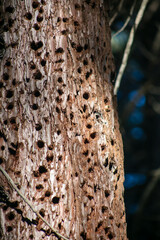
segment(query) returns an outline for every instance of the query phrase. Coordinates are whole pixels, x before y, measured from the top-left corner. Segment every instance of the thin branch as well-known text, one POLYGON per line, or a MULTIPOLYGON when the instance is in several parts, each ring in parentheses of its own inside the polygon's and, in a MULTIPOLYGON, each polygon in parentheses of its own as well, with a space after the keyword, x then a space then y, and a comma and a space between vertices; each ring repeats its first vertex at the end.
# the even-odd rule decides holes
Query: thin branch
POLYGON ((109 22, 109 25, 110 27, 117 16, 121 9, 123 4, 124 0, 121 0, 118 6, 118 8, 114 15, 112 17, 109 22))
POLYGON ((66 238, 55 230, 42 216, 38 213, 30 202, 19 190, 16 186, 11 178, 5 170, 0 166, 0 170, 6 178, 7 179, 9 183, 18 194, 26 203, 37 216, 50 228, 53 232, 54 233, 59 237, 60 237, 65 240, 69 240, 70 239, 66 238))
POLYGON ((135 22, 132 28, 131 29, 127 44, 125 49, 121 65, 119 71, 116 81, 114 89, 114 94, 116 95, 118 91, 122 77, 124 73, 127 63, 128 59, 131 49, 131 47, 133 43, 135 32, 142 18, 146 7, 149 0, 143 0, 137 15, 136 18, 135 22))
POLYGON ((122 29, 121 27, 115 34, 113 34, 112 38, 116 36, 123 31, 124 31, 124 30, 128 24, 131 18, 136 4, 136 0, 132 3, 134 4, 132 5, 130 10, 129 15, 126 20, 123 26, 122 25, 122 29))

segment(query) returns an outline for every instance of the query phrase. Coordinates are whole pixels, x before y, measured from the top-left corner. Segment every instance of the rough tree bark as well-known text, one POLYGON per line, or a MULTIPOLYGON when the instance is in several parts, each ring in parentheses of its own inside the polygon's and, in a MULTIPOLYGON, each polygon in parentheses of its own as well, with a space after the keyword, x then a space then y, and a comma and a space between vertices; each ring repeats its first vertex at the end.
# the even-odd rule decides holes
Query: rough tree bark
MULTIPOLYGON (((108 25, 107 4, 102 0, 88 0, 84 1, 76 0, 48 0, 1 1, 2 16, 1 21, 3 35, 1 30, 1 41, 7 47, 1 60, 0 97, 1 104, 0 111, 0 160, 1 164, 12 178, 20 190, 32 203, 46 220, 63 235, 70 239, 89 239, 93 240, 102 239, 127 239, 123 195, 123 148, 113 96, 113 88, 111 82, 111 78, 113 74, 113 67, 110 39, 110 30, 108 25)), ((37 219, 35 215, 17 194, 7 183, 6 179, 1 175, 1 184, 9 194, 12 204, 1 207, 1 238, 6 239, 36 239, 58 239, 55 235, 51 234, 42 221, 37 219)))

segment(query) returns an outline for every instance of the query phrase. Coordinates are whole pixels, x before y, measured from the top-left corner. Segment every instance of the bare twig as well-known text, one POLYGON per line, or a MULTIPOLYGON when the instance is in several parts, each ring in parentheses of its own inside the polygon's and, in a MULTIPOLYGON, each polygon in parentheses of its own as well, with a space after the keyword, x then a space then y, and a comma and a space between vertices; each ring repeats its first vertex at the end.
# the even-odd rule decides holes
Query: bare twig
POLYGON ((8 181, 8 182, 18 194, 27 204, 36 215, 50 228, 53 232, 54 233, 59 237, 60 237, 65 240, 69 240, 70 239, 66 238, 55 230, 42 216, 38 213, 30 202, 19 190, 16 186, 11 178, 5 170, 0 166, 0 170, 6 178, 8 181))
POLYGON ((114 89, 114 94, 116 95, 118 91, 122 77, 124 73, 127 63, 128 59, 131 49, 131 47, 133 43, 135 32, 142 18, 146 7, 149 0, 143 0, 137 15, 135 21, 135 22, 132 28, 131 29, 127 44, 125 49, 121 65, 119 71, 116 81, 114 89))
POLYGON ((132 3, 134 4, 132 5, 130 10, 129 15, 126 20, 123 26, 114 34, 113 34, 112 38, 116 36, 123 31, 124 31, 124 30, 128 24, 131 18, 136 4, 136 0, 132 3))
POLYGON ((123 4, 124 0, 121 0, 118 6, 118 8, 114 15, 112 17, 109 22, 109 25, 110 27, 117 16, 121 9, 123 4))

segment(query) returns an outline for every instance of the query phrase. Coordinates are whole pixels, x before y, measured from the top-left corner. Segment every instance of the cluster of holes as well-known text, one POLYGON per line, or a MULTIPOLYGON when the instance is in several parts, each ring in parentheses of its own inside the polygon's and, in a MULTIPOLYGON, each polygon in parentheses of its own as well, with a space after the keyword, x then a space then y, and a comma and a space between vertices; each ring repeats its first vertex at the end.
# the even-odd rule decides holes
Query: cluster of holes
POLYGON ((32 41, 30 45, 31 47, 31 49, 35 50, 35 51, 43 47, 43 42, 41 41, 37 41, 39 42, 32 41))

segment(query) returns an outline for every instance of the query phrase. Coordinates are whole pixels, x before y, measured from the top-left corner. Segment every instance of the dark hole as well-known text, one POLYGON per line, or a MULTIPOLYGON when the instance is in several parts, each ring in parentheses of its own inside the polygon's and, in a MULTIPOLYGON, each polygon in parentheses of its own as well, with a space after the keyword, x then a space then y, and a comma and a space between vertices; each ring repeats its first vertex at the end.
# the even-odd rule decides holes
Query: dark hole
POLYGON ((61 18, 59 16, 57 19, 57 22, 60 22, 61 20, 61 18))
POLYGON ((117 183, 115 186, 115 190, 117 190, 117 183))
POLYGON ((87 124, 86 126, 89 130, 90 128, 91 130, 92 126, 91 124, 87 124))
POLYGON ((91 54, 91 59, 93 63, 95 59, 94 55, 91 54))
POLYGON ((37 144, 39 148, 43 148, 44 146, 44 142, 41 140, 40 139, 37 143, 37 144))
POLYGON ((78 21, 74 21, 74 26, 79 26, 79 25, 78 21))
POLYGON ((109 170, 111 171, 114 164, 112 163, 114 162, 110 162, 109 165, 109 170))
POLYGON ((102 144, 101 149, 103 152, 106 147, 105 145, 104 145, 103 146, 102 144))
POLYGON ((56 91, 60 94, 58 95, 62 95, 63 93, 64 92, 60 89, 59 89, 56 91))
POLYGON ((12 110, 14 106, 13 103, 9 103, 11 104, 8 104, 7 108, 8 110, 12 110))
POLYGON ((92 200, 93 198, 94 197, 89 195, 87 196, 89 200, 92 200))
POLYGON ((32 14, 29 12, 28 11, 25 15, 25 17, 29 20, 33 19, 32 18, 32 14))
POLYGON ((102 213, 103 213, 108 210, 108 207, 104 206, 102 206, 102 213))
POLYGON ((84 65, 88 65, 88 61, 85 59, 83 62, 84 65))
POLYGON ((12 147, 16 149, 18 149, 18 143, 14 144, 15 143, 11 142, 12 147))
POLYGON ((39 30, 40 28, 38 24, 36 22, 33 26, 33 27, 35 30, 39 30))
POLYGON ((9 13, 13 13, 14 12, 14 8, 11 6, 7 6, 9 7, 6 7, 5 11, 9 13))
POLYGON ((97 231, 102 225, 103 223, 103 221, 100 221, 97 226, 95 230, 97 231))
POLYGON ((42 5, 45 5, 46 4, 45 0, 41 0, 42 5))
POLYGON ((67 22, 68 20, 68 18, 63 18, 63 22, 67 22))
POLYGON ((7 226, 7 232, 11 232, 13 229, 11 226, 7 226))
POLYGON ((35 238, 34 237, 32 234, 28 237, 31 239, 35 238))
POLYGON ((4 163, 3 162, 3 158, 1 156, 0 158, 0 164, 4 163))
POLYGON ((14 92, 12 90, 8 90, 6 94, 6 98, 10 98, 13 97, 14 92))
POLYGON ((56 108, 56 112, 59 113, 60 113, 60 109, 57 107, 56 108))
POLYGON ((59 77, 58 80, 59 83, 62 83, 63 81, 62 77, 59 77))
POLYGON ((85 144, 89 143, 88 139, 86 138, 84 141, 85 144))
POLYGON ((91 160, 89 157, 87 160, 88 164, 91 160))
POLYGON ((7 60, 5 64, 5 66, 9 66, 7 67, 11 66, 11 64, 10 60, 7 60))
POLYGON ((2 152, 3 151, 5 150, 5 146, 2 145, 1 148, 2 152))
POLYGON ((32 107, 33 110, 37 110, 38 108, 38 104, 33 104, 32 107))
POLYGON ((43 20, 43 16, 39 15, 37 17, 37 22, 42 22, 43 20))
POLYGON ((113 173, 114 175, 117 174, 118 170, 116 168, 115 171, 113 173))
POLYGON ((8 73, 4 73, 3 75, 3 79, 6 80, 10 79, 9 78, 9 77, 8 73))
POLYGON ((107 97, 104 99, 104 103, 107 104, 109 100, 107 97))
POLYGON ((112 147, 114 144, 114 140, 112 138, 111 143, 112 147))
POLYGON ((16 79, 13 79, 12 83, 15 87, 16 83, 16 79))
POLYGON ((14 201, 10 203, 10 206, 13 208, 17 208, 19 204, 18 201, 14 201))
POLYGON ((87 240, 86 235, 86 233, 84 231, 80 233, 80 237, 81 236, 83 240, 87 240))
POLYGON ((73 42, 71 42, 72 49, 73 48, 77 47, 75 46, 77 45, 73 42))
POLYGON ((43 42, 41 41, 40 41, 36 43, 36 48, 38 49, 42 47, 43 46, 43 42))
POLYGON ((88 44, 85 44, 84 46, 84 50, 87 50, 88 48, 88 44))
POLYGON ((70 118, 72 121, 74 117, 73 113, 70 113, 70 118))
POLYGON ((39 212, 39 213, 43 218, 45 215, 45 210, 42 208, 39 212))
POLYGON ((43 189, 43 186, 40 184, 36 186, 37 191, 38 190, 43 189))
POLYGON ((107 234, 109 232, 110 228, 111 227, 105 227, 104 230, 105 230, 105 234, 107 234))
POLYGON ((77 2, 75 5, 75 9, 80 9, 80 6, 77 2))
POLYGON ((103 163, 104 167, 106 167, 108 166, 108 158, 106 158, 104 164, 103 163))
POLYGON ((53 161, 53 155, 47 155, 46 159, 47 161, 48 162, 53 161))
POLYGON ((118 175, 117 179, 117 183, 119 181, 120 177, 120 175, 118 175))
POLYGON ((94 171, 92 167, 91 166, 88 170, 89 174, 90 173, 94 171))
POLYGON ((9 31, 9 28, 6 24, 3 28, 4 33, 5 32, 9 31))
POLYGON ((44 60, 41 60, 41 65, 44 66, 46 65, 46 60, 42 59, 44 60))
POLYGON ((36 7, 37 9, 39 5, 39 2, 37 1, 33 1, 32 6, 35 10, 36 7))
POLYGON ((60 135, 61 133, 60 129, 59 131, 58 129, 57 134, 60 135))
POLYGON ((3 86, 3 82, 0 82, 0 88, 4 87, 3 86))
POLYGON ((83 48, 81 45, 78 45, 76 48, 77 52, 82 52, 83 48))
POLYGON ((75 176, 78 177, 78 173, 76 171, 75 176))
POLYGON ((40 90, 36 90, 35 89, 34 94, 35 97, 39 97, 41 95, 39 91, 40 90))
POLYGON ((42 14, 44 12, 43 7, 40 7, 39 12, 40 13, 42 14))
POLYGON ((61 154, 58 158, 59 161, 62 161, 62 156, 61 154))
POLYGON ((36 123, 35 129, 36 127, 36 131, 38 131, 42 129, 42 126, 39 122, 37 125, 36 123))
POLYGON ((60 199, 59 197, 54 197, 53 196, 52 201, 54 204, 58 204, 60 199))
POLYGON ((39 168, 39 172, 40 174, 48 172, 47 171, 47 170, 45 166, 40 166, 39 168))
POLYGON ((3 26, 4 24, 4 19, 0 19, 0 26, 3 26))
POLYGON ((64 59, 58 59, 60 60, 56 60, 55 63, 60 63, 64 62, 64 59))
POLYGON ((34 173, 33 171, 34 177, 39 177, 40 175, 38 171, 34 171, 34 173))
POLYGON ((110 195, 110 194, 108 190, 105 190, 104 194, 105 192, 105 196, 107 199, 110 195))
POLYGON ((63 48, 59 48, 55 50, 55 53, 63 53, 64 52, 63 48))
POLYGON ((27 84, 30 80, 30 78, 26 78, 26 79, 27 84))
POLYGON ((82 70, 80 66, 77 70, 78 73, 81 73, 82 70))
POLYGON ((64 36, 67 32, 67 30, 62 30, 61 32, 64 36))
POLYGON ((87 105, 84 105, 83 108, 83 112, 86 112, 87 108, 87 105))
POLYGON ((49 197, 51 195, 50 191, 47 190, 45 193, 45 197, 49 197))
POLYGON ((83 154, 84 156, 88 156, 89 152, 88 150, 84 151, 83 154))
POLYGON ((58 226, 59 229, 61 229, 61 223, 59 223, 58 226))
POLYGON ((14 149, 9 147, 8 149, 10 154, 15 156, 16 154, 16 150, 14 149))
POLYGON ((109 233, 108 236, 109 239, 113 239, 114 237, 112 233, 109 233))
POLYGON ((89 100, 89 94, 90 93, 86 92, 83 94, 83 98, 87 100, 88 98, 89 100))
POLYGON ((94 132, 90 134, 90 136, 93 140, 96 136, 96 132, 94 132))
POLYGON ((40 80, 42 79, 42 75, 40 71, 38 70, 33 74, 35 75, 33 75, 35 79, 40 80))

